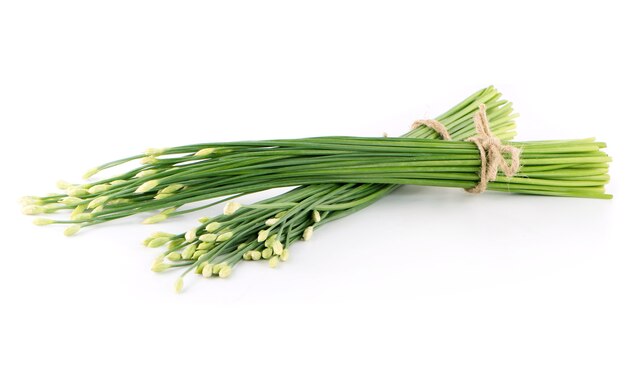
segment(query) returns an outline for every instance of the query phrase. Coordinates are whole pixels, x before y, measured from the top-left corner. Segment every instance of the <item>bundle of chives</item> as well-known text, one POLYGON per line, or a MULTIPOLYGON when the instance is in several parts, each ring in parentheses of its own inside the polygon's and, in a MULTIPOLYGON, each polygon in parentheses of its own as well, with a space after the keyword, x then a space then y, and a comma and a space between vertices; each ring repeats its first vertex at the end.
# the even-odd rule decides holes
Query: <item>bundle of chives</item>
MULTIPOLYGON (((287 159, 292 163, 300 156, 315 158, 316 152, 306 147, 280 148, 255 145, 250 141, 217 146, 210 144, 177 147, 168 149, 150 149, 144 154, 110 162, 89 171, 85 177, 89 177, 100 171, 134 160, 140 160, 143 165, 126 173, 95 182, 79 185, 73 185, 59 181, 58 186, 67 192, 43 197, 27 197, 23 199, 25 214, 52 213, 65 210, 72 211, 68 220, 59 220, 38 218, 34 222, 40 226, 53 223, 72 224, 66 230, 66 235, 73 235, 81 228, 148 211, 163 210, 157 214, 146 219, 144 223, 155 223, 170 217, 191 212, 247 194, 279 186, 289 186, 284 181, 273 183, 265 181, 253 182, 250 175, 236 175, 232 177, 219 179, 210 172, 230 170, 257 165, 271 165, 287 159), (178 209, 184 204, 221 197, 217 202, 192 208, 178 209)), ((448 130, 454 139, 464 139, 474 135, 472 117, 481 102, 486 105, 493 133, 503 139, 511 139, 514 135, 515 124, 511 104, 501 98, 501 94, 491 86, 475 93, 437 118, 448 130)), ((424 126, 408 132, 404 137, 419 138, 438 138, 438 134, 424 126)), ((325 154, 337 154, 340 161, 351 156, 349 151, 326 149, 325 154)), ((380 191, 388 192, 388 185, 379 184, 380 191)))

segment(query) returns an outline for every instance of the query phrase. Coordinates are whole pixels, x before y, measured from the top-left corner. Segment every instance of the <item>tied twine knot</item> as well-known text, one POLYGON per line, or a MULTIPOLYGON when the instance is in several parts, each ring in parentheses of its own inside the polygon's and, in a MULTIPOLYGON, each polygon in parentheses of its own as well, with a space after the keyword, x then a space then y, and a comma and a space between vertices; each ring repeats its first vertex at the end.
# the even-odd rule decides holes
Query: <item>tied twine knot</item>
MULTIPOLYGON (((499 169, 506 177, 512 177, 519 171, 520 163, 521 149, 508 145, 504 145, 491 131, 486 113, 486 108, 484 104, 480 104, 479 110, 473 117, 475 128, 477 135, 465 140, 475 144, 478 148, 481 160, 480 180, 473 188, 465 189, 467 192, 478 194, 485 191, 489 182, 496 180, 499 169), (504 154, 510 154, 510 163, 505 159, 504 154)), ((438 121, 433 119, 426 119, 413 122, 412 129, 415 129, 423 125, 429 127, 440 135, 445 140, 451 140, 450 135, 444 125, 438 121)))

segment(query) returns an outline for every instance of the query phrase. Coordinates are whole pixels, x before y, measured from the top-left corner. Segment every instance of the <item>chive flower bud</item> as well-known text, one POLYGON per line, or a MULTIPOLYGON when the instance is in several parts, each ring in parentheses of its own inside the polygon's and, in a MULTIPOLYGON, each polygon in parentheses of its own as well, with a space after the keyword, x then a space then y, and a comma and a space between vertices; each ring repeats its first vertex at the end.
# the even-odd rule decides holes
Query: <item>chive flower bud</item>
POLYGON ((148 164, 154 164, 158 162, 158 160, 156 157, 152 156, 144 156, 140 161, 140 163, 145 165, 148 164))
POLYGON ((271 268, 275 268, 278 264, 279 262, 279 257, 277 256, 272 256, 269 261, 269 265, 271 268))
POLYGON ((82 197, 87 195, 90 194, 87 190, 81 187, 75 186, 74 186, 67 189, 66 188, 66 192, 69 196, 76 197, 82 197))
POLYGON ((240 203, 236 202, 230 202, 224 207, 223 214, 226 215, 231 215, 235 213, 242 205, 240 203))
POLYGON ((111 185, 107 184, 99 184, 91 187, 87 190, 89 194, 97 194, 105 191, 109 189, 111 185))
POLYGON ((185 239, 187 242, 191 242, 195 240, 196 238, 196 229, 189 229, 185 234, 185 239))
POLYGON ((261 252, 257 250, 252 250, 254 251, 250 251, 250 258, 255 261, 256 261, 260 260, 262 256, 261 252))
POLYGON ((87 180, 88 179, 92 177, 92 176, 96 174, 101 170, 98 168, 91 168, 93 169, 90 169, 83 175, 83 179, 87 180))
POLYGON ((232 272, 232 268, 228 265, 225 265, 219 270, 219 274, 218 274, 220 278, 225 278, 229 276, 232 272))
POLYGON ((208 250, 214 247, 215 246, 215 242, 202 242, 197 245, 197 250, 208 250))
POLYGON ((284 249, 280 255, 280 257, 279 255, 280 260, 284 262, 288 260, 289 256, 289 251, 288 249, 284 249))
POLYGON ((251 251, 246 251, 242 256, 243 259, 247 261, 251 260, 251 251))
POLYGON ((149 242, 147 246, 150 248, 155 248, 160 247, 164 245, 171 240, 167 237, 159 237, 154 239, 153 239, 149 242))
POLYGON ((207 156, 211 154, 215 151, 215 148, 204 148, 199 150, 193 155, 196 156, 207 156))
POLYGON ((158 156, 163 154, 167 149, 168 148, 149 148, 145 150, 145 155, 150 156, 158 156))
POLYGON ((91 220, 93 216, 92 215, 91 213, 79 213, 81 214, 76 214, 73 218, 74 221, 85 222, 91 220))
POLYGON ((159 181, 155 179, 142 183, 135 191, 135 193, 144 193, 149 191, 153 189, 157 186, 159 185, 159 181))
POLYGON ((23 206, 22 213, 26 215, 36 215, 40 214, 44 212, 44 208, 42 206, 34 205, 28 205, 24 207, 23 206))
POLYGON ((38 226, 43 226, 55 223, 55 220, 46 218, 35 218, 32 223, 38 226))
POLYGON ((170 265, 165 263, 159 262, 155 262, 152 266, 151 270, 154 272, 158 272, 156 273, 162 272, 170 268, 172 266, 170 265))
POLYGON ((135 178, 141 178, 155 174, 159 171, 155 169, 147 169, 149 170, 145 170, 138 172, 135 176, 135 178))
POLYGON ((279 220, 278 218, 271 218, 267 220, 266 219, 265 224, 267 226, 272 226, 276 224, 279 220))
POLYGON ((64 190, 72 186, 72 184, 68 183, 69 182, 62 180, 60 180, 56 182, 56 185, 58 189, 64 190))
POLYGON ((320 211, 314 210, 312 212, 312 218, 315 223, 317 223, 321 221, 321 216, 319 212, 320 211))
POLYGON ((99 196, 101 197, 97 197, 91 201, 89 203, 87 206, 88 209, 92 209, 102 205, 106 203, 109 199, 111 197, 107 196, 99 196))
POLYGON ((156 200, 164 199, 170 197, 174 195, 171 193, 161 193, 156 195, 153 198, 156 200))
POLYGON ((114 186, 119 185, 125 184, 127 182, 126 180, 118 179, 116 180, 114 180, 110 182, 110 185, 114 186))
POLYGON ((203 277, 208 278, 209 278, 213 275, 213 271, 214 265, 209 263, 204 266, 202 272, 203 277))
POLYGON ((154 215, 145 219, 143 222, 143 224, 154 224, 163 221, 168 218, 167 214, 161 213, 154 215))
POLYGON ((60 201, 60 203, 71 206, 75 206, 82 202, 83 200, 80 198, 71 196, 67 196, 60 201))
POLYGON ((182 259, 182 257, 180 253, 176 252, 170 252, 166 257, 168 260, 173 261, 178 261, 182 259))
POLYGON ((82 204, 81 205, 77 205, 71 213, 70 216, 70 220, 75 220, 78 215, 82 214, 85 210, 87 206, 88 205, 82 204))
POLYGON ((232 238, 233 234, 232 232, 228 232, 220 234, 218 237, 217 236, 216 242, 224 242, 229 240, 232 238))
POLYGON ((181 277, 179 277, 176 281, 174 286, 176 294, 182 292, 184 284, 183 282, 183 278, 181 277))
POLYGON ((282 243, 279 241, 277 240, 272 243, 271 247, 273 250, 274 254, 279 255, 281 255, 284 249, 284 247, 282 243))
POLYGON ((303 233, 303 240, 306 241, 307 241, 312 237, 313 233, 313 226, 310 226, 306 228, 303 233))
POLYGON ((42 202, 41 198, 32 196, 25 196, 21 198, 20 199, 20 203, 22 206, 35 205, 40 205, 43 203, 42 202))
POLYGON ((221 223, 217 222, 210 222, 205 228, 206 231, 208 232, 212 232, 217 230, 221 227, 221 223))
POLYGON ((78 224, 73 224, 65 229, 64 231, 64 235, 67 236, 72 236, 79 232, 79 231, 81 228, 82 227, 78 224))
POLYGON ((193 255, 197 249, 197 247, 195 244, 191 244, 185 248, 181 254, 182 258, 185 259, 191 259, 193 255))
POLYGON ((184 186, 183 184, 171 184, 166 187, 160 190, 160 193, 166 194, 173 193, 185 187, 184 186))
POLYGON ((263 259, 268 259, 273 255, 273 251, 272 248, 265 248, 261 253, 263 259))
POLYGON ((266 230, 260 230, 258 233, 257 241, 259 242, 263 242, 268 238, 269 234, 269 230, 265 229, 266 230))
POLYGON ((218 236, 215 234, 210 233, 208 234, 204 234, 199 237, 199 241, 200 240, 203 242, 208 242, 206 243, 214 242, 217 240, 218 236))

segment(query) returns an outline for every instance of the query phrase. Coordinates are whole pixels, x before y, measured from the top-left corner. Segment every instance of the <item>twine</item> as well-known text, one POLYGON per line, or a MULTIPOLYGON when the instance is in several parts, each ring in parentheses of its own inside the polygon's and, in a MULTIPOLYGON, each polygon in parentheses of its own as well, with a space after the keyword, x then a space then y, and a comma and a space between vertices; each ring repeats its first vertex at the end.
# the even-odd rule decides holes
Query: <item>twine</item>
POLYGON ((503 145, 500 139, 494 136, 490 130, 489 123, 486 113, 486 108, 484 104, 480 104, 478 112, 474 116, 474 120, 477 136, 469 138, 466 141, 475 143, 480 153, 481 161, 480 180, 475 187, 466 190, 467 192, 476 194, 484 192, 487 188, 488 182, 493 181, 497 178, 498 170, 501 170, 505 176, 510 177, 514 176, 518 171, 520 167, 520 159, 521 151, 519 148, 508 145, 503 145), (509 153, 511 158, 511 162, 509 165, 502 154, 509 153))
POLYGON ((426 126, 430 128, 439 134, 443 140, 451 140, 451 137, 446 128, 443 124, 436 120, 432 119, 425 119, 423 120, 418 120, 413 123, 411 127, 412 130, 416 129, 421 126, 426 126))
MULTIPOLYGON (((478 111, 473 118, 477 136, 469 138, 466 141, 476 144, 480 154, 481 161, 480 180, 473 188, 465 189, 467 192, 478 194, 484 192, 487 188, 488 182, 496 180, 499 169, 508 177, 514 176, 518 171, 520 167, 520 159, 521 151, 519 148, 508 145, 503 145, 500 139, 493 135, 490 129, 485 105, 481 104, 478 111), (504 153, 510 154, 511 158, 511 162, 509 165, 504 157, 504 153)), ((445 126, 439 121, 432 119, 416 120, 410 128, 415 129, 423 125, 429 127, 440 135, 445 140, 451 140, 451 137, 445 126)))

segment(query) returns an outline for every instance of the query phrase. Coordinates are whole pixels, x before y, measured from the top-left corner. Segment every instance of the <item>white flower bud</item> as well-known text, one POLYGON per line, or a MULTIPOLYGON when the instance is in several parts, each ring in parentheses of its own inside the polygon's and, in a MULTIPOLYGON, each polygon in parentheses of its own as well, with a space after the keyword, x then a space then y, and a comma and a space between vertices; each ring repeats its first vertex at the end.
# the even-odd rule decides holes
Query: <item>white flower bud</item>
POLYGON ((303 240, 306 241, 307 241, 312 237, 313 233, 313 226, 310 226, 306 228, 303 233, 303 240))
POLYGON ((77 205, 71 213, 70 216, 70 220, 75 220, 76 217, 84 212, 87 206, 88 205, 82 204, 81 205, 77 205))
POLYGON ((68 183, 69 182, 62 180, 58 180, 60 181, 57 181, 56 185, 58 189, 64 190, 72 186, 72 184, 68 183))
POLYGON ((273 251, 272 248, 265 248, 261 253, 263 259, 268 259, 273 255, 273 251))
POLYGON ((93 168, 89 170, 83 175, 83 179, 87 180, 88 179, 100 171, 100 169, 98 168, 93 168))
POLYGON ((176 252, 172 252, 167 255, 166 258, 171 261, 178 261, 182 259, 182 257, 180 253, 176 252))
POLYGON ((143 153, 148 156, 158 156, 163 154, 167 149, 168 148, 149 148, 143 153))
POLYGON ((180 277, 176 280, 175 285, 175 292, 178 293, 182 292, 184 284, 183 282, 183 278, 181 277, 180 277))
POLYGON ((224 265, 220 270, 219 273, 219 277, 221 278, 225 278, 229 276, 232 272, 232 268, 228 265, 224 265))
POLYGON ((149 170, 145 170, 138 172, 135 176, 135 178, 141 178, 155 174, 159 171, 155 169, 147 169, 149 170))
POLYGON ((215 242, 218 237, 216 234, 208 233, 210 234, 204 234, 199 237, 200 240, 204 242, 210 243, 211 242, 215 242))
POLYGON ((157 186, 159 185, 159 180, 153 179, 155 180, 150 180, 140 185, 135 191, 135 193, 144 193, 149 191, 153 189, 157 186))
POLYGON ((42 202, 41 198, 32 196, 27 196, 20 198, 20 203, 22 206, 35 205, 40 205, 43 203, 42 202))
POLYGON ((188 245, 181 253, 182 258, 185 259, 191 259, 193 255, 197 249, 197 246, 194 244, 190 244, 192 245, 188 245))
POLYGON ((287 261, 289 257, 289 251, 288 249, 284 249, 279 257, 282 262, 287 261))
POLYGON ((71 206, 75 206, 82 202, 84 200, 82 199, 77 197, 67 196, 60 201, 60 203, 71 206))
POLYGON ((205 148, 201 149, 194 154, 194 156, 207 156, 211 154, 215 151, 215 148, 205 148))
POLYGON ((251 260, 251 251, 246 251, 242 256, 243 259, 247 261, 251 260))
POLYGON ((28 205, 24 207, 23 206, 22 213, 26 215, 36 215, 40 214, 44 212, 44 208, 42 206, 34 205, 28 205))
POLYGON ((93 186, 88 189, 88 193, 91 194, 97 194, 106 191, 110 188, 110 185, 108 184, 99 184, 93 186))
POLYGON ((218 237, 217 236, 216 242, 224 242, 229 240, 232 238, 233 234, 232 232, 228 232, 220 234, 218 237))
POLYGON ((125 180, 119 179, 117 180, 112 181, 111 180, 110 185, 114 186, 121 185, 127 183, 127 181, 125 180))
POLYGON ((174 195, 175 194, 169 193, 160 193, 162 194, 158 194, 153 197, 156 200, 164 199, 170 197, 174 195))
POLYGON ((143 224, 154 224, 165 220, 169 217, 166 214, 160 213, 153 216, 146 218, 143 222, 143 224))
POLYGON ((92 217, 91 213, 79 213, 81 214, 77 214, 71 219, 74 221, 85 222, 91 220, 93 216, 92 217))
POLYGON ((242 207, 242 206, 240 203, 236 202, 230 202, 224 207, 223 212, 223 214, 226 215, 231 215, 235 213, 238 209, 242 207))
POLYGON ((155 248, 160 247, 164 245, 171 240, 167 237, 159 237, 154 239, 153 239, 149 242, 147 246, 150 248, 155 248))
POLYGON ((43 226, 55 223, 55 220, 46 218, 35 218, 32 223, 38 226, 43 226))
POLYGON ((69 196, 76 197, 82 197, 87 195, 90 194, 86 189, 81 187, 75 186, 67 188, 66 191, 66 192, 69 196))
POLYGON ((170 268, 172 266, 170 265, 165 263, 159 262, 155 262, 152 266, 151 270, 154 272, 162 272, 170 268))
POLYGON ((183 184, 171 184, 166 187, 160 190, 160 193, 166 194, 171 193, 173 193, 185 187, 184 186, 183 184))
POLYGON ((271 218, 267 220, 266 219, 265 224, 267 226, 272 226, 276 224, 279 220, 278 218, 271 218))
POLYGON ((64 235, 67 236, 72 236, 76 234, 81 228, 82 227, 78 224, 73 224, 65 229, 64 231, 64 235))
POLYGON ((257 242, 263 242, 268 238, 269 234, 269 230, 267 230, 266 229, 258 232, 257 242))
POLYGON ((221 223, 217 222, 210 222, 205 228, 206 231, 209 232, 213 232, 217 230, 221 227, 221 223))
POLYGON ((278 264, 279 262, 279 257, 277 256, 272 256, 269 261, 269 265, 271 268, 275 268, 278 264))
POLYGON ((189 229, 185 234, 185 239, 187 242, 191 242, 195 240, 196 238, 196 229, 189 229))
POLYGON ((277 241, 277 234, 274 234, 267 238, 267 239, 264 244, 265 247, 272 247, 273 243, 277 241))
POLYGON ((91 212, 92 216, 94 214, 96 214, 103 211, 105 206, 101 205, 97 207, 92 210, 91 212))
POLYGON ((252 250, 254 251, 250 251, 250 258, 255 261, 261 260, 262 254, 261 252, 257 250, 252 250))
POLYGON ((320 211, 314 210, 312 212, 312 218, 315 223, 317 223, 321 221, 321 216, 319 212, 320 211))
POLYGON ((203 277, 208 278, 209 278, 213 275, 213 271, 214 265, 209 263, 204 266, 202 272, 203 277))
POLYGON ((211 249, 215 246, 215 242, 202 242, 197 245, 197 249, 200 250, 207 250, 211 249))
POLYGON ((271 247, 273 250, 274 254, 279 255, 281 255, 284 249, 284 247, 282 243, 279 241, 277 240, 272 243, 271 247))
POLYGON ((98 197, 97 197, 91 201, 89 203, 87 206, 88 209, 92 209, 105 204, 109 199, 111 197, 107 196, 100 196, 98 197))
POLYGON ((193 254, 191 258, 192 259, 196 260, 201 256, 207 253, 209 251, 205 250, 196 250, 193 254))
POLYGON ((156 157, 152 156, 146 156, 140 159, 140 163, 145 165, 148 164, 154 164, 158 162, 158 160, 156 157))

